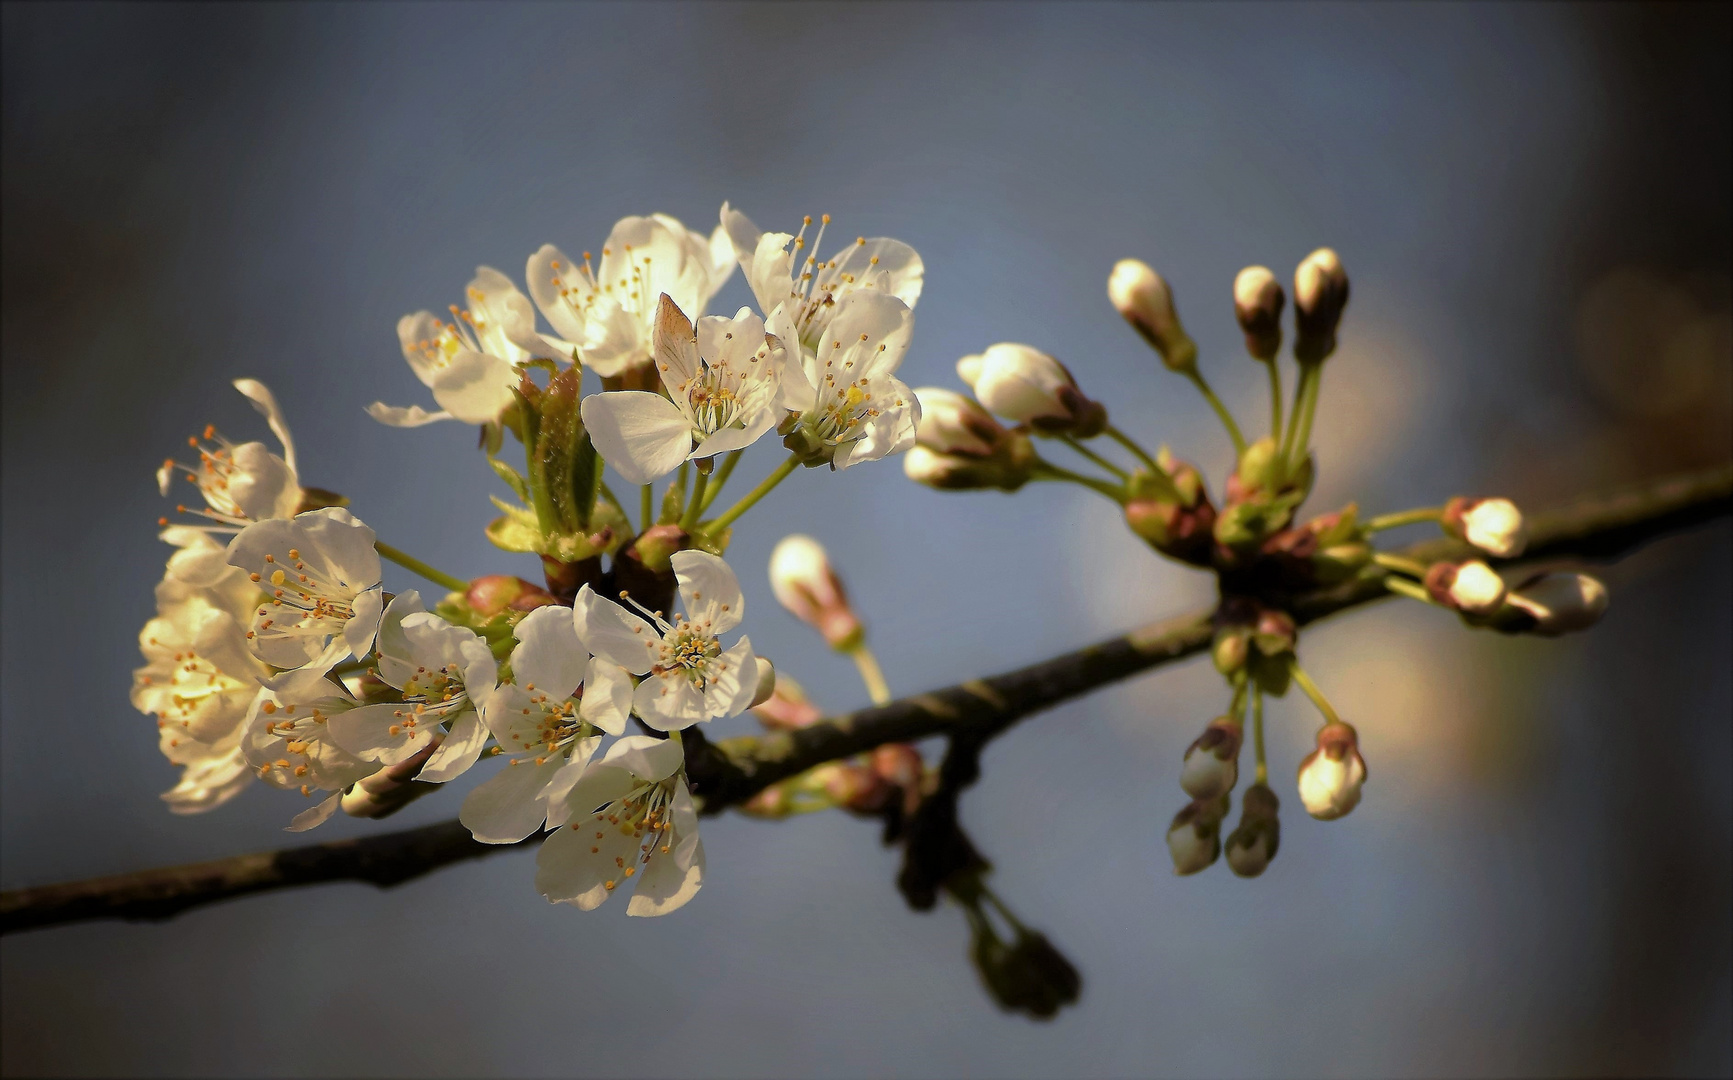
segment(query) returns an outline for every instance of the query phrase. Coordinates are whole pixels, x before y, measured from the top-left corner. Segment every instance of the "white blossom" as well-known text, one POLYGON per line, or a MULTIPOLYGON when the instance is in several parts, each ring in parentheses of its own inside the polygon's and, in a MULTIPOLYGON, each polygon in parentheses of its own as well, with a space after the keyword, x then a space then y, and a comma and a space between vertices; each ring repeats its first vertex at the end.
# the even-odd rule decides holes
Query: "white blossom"
POLYGON ((343 749, 332 736, 332 719, 355 711, 387 715, 399 706, 389 703, 366 705, 336 683, 322 677, 297 678, 284 689, 261 689, 252 703, 244 725, 241 746, 246 759, 259 778, 276 787, 297 791, 310 798, 315 790, 334 793, 295 817, 288 827, 289 831, 306 831, 324 822, 339 806, 344 789, 383 768, 379 762, 366 760, 343 749))
POLYGON ((245 571, 266 595, 253 614, 248 635, 254 655, 280 669, 308 669, 316 678, 347 657, 364 657, 370 649, 382 614, 381 568, 373 531, 342 508, 325 508, 285 520, 258 521, 240 532, 229 545, 228 562, 245 571))
POLYGON ((865 289, 896 297, 909 308, 915 307, 922 290, 925 266, 913 247, 895 239, 858 237, 821 263, 815 255, 831 218, 825 214, 809 254, 805 234, 812 218, 806 217, 798 233, 764 233, 743 214, 724 203, 721 213, 722 223, 761 310, 767 313, 786 305, 796 335, 807 350, 818 351, 832 320, 840 314, 843 300, 865 289))
POLYGON ((661 916, 686 904, 702 886, 705 864, 695 805, 684 776, 682 747, 679 740, 634 736, 616 740, 602 759, 589 766, 564 800, 569 819, 543 843, 537 858, 536 888, 551 901, 591 910, 601 905, 617 889, 635 882, 636 888, 626 912, 632 916, 661 916))
POLYGON ((529 613, 514 630, 519 642, 510 656, 513 680, 498 687, 483 709, 483 716, 498 745, 493 753, 507 759, 503 768, 469 794, 462 806, 459 818, 479 842, 516 843, 542 827, 555 828, 565 820, 564 800, 602 739, 597 730, 620 736, 625 730, 633 689, 631 677, 621 666, 588 655, 578 638, 571 612, 560 606, 544 606, 529 613))
POLYGON ((1447 504, 1442 522, 1445 531, 1497 558, 1513 558, 1522 554, 1527 542, 1527 527, 1525 519, 1519 508, 1510 500, 1502 498, 1457 498, 1447 504))
MULTIPOLYGON (((918 398, 894 374, 906 354, 913 328, 912 310, 898 297, 879 291, 854 291, 838 302, 820 341, 813 347, 802 345, 799 365, 790 363, 784 375, 784 403, 799 416, 786 441, 811 464, 828 462, 836 469, 902 452, 914 444, 921 413, 918 398)), ((770 332, 786 344, 797 339, 791 307, 786 305, 773 311, 768 321, 770 332)))
POLYGON ((450 322, 424 310, 403 317, 396 328, 403 354, 417 378, 430 389, 440 411, 430 413, 420 406, 397 407, 375 402, 366 409, 373 418, 392 427, 415 427, 450 418, 475 425, 492 422, 513 402, 512 388, 521 380, 516 365, 550 351, 535 331, 533 306, 507 276, 489 267, 479 267, 467 290, 467 310, 452 305, 450 322))
POLYGON ((677 551, 671 560, 686 613, 672 622, 650 611, 648 620, 597 594, 586 584, 573 605, 576 634, 590 652, 643 678, 633 694, 633 710, 651 727, 669 732, 715 718, 737 715, 749 707, 757 689, 758 672, 747 636, 725 651, 718 638, 740 624, 745 602, 734 573, 721 558, 697 550, 677 551))
POLYGON ((656 371, 668 396, 640 391, 619 391, 590 395, 581 404, 582 419, 600 455, 632 484, 645 484, 676 469, 684 460, 708 458, 748 446, 777 424, 782 415, 782 373, 787 354, 781 342, 765 333, 765 323, 744 306, 733 318, 700 317, 696 329, 670 297, 663 293, 653 334, 656 371))
POLYGON ((285 419, 273 393, 262 383, 251 379, 238 379, 232 384, 263 414, 282 447, 282 455, 272 453, 259 441, 236 444, 221 435, 213 425, 206 425, 202 438, 190 437, 188 443, 197 460, 194 464, 167 458, 155 473, 161 494, 167 496, 177 473, 198 488, 205 505, 201 510, 177 507, 213 522, 207 526, 171 526, 162 537, 172 543, 189 538, 196 531, 232 533, 257 520, 292 517, 304 497, 298 478, 295 449, 285 419))
POLYGON ((555 333, 542 336, 547 346, 561 357, 577 355, 585 367, 606 378, 621 376, 627 369, 651 363, 657 301, 664 293, 693 318, 702 317, 709 302, 733 272, 734 260, 725 232, 719 226, 708 239, 668 215, 630 216, 617 222, 604 245, 600 261, 593 266, 587 251, 580 266, 552 245, 545 245, 529 258, 526 279, 530 294, 555 333))

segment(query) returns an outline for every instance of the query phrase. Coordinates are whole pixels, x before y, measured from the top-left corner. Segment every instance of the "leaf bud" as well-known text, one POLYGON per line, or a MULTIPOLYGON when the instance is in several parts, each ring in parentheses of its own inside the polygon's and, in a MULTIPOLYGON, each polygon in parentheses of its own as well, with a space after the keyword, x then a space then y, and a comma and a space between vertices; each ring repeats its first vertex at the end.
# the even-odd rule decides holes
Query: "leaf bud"
POLYGON ((1237 759, 1242 741, 1242 726, 1234 717, 1224 715, 1213 720, 1187 750, 1182 768, 1181 785, 1187 794, 1198 800, 1214 799, 1231 791, 1237 782, 1237 759))
POLYGON ((1321 362, 1334 351, 1336 344, 1336 329, 1349 297, 1349 281, 1340 260, 1334 251, 1328 248, 1320 248, 1306 257, 1296 268, 1294 280, 1294 301, 1297 329, 1295 356, 1302 364, 1321 362))
POLYGON ((774 549, 769 566, 769 576, 776 599, 790 612, 819 631, 834 650, 845 651, 859 645, 865 631, 849 602, 843 584, 831 565, 824 547, 807 535, 793 534, 783 538, 774 549))
POLYGON ((1233 291, 1236 318, 1244 334, 1248 351, 1254 358, 1264 361, 1274 361, 1280 349, 1282 334, 1280 317, 1285 303, 1285 294, 1274 274, 1265 266, 1252 266, 1241 270, 1234 280, 1233 291))
POLYGON ((1435 562, 1425 574, 1424 586, 1435 602, 1469 615, 1486 616, 1496 613, 1504 604, 1508 592, 1503 579, 1487 564, 1477 559, 1458 564, 1447 561, 1435 562))
POLYGON ((1248 788, 1243 797, 1241 821, 1224 843, 1226 859, 1231 870, 1238 876, 1249 878, 1260 876, 1274 858, 1279 847, 1280 831, 1278 816, 1279 801, 1267 784, 1258 783, 1248 788))
POLYGON ((1324 724, 1317 734, 1317 748, 1304 758, 1299 767, 1297 777, 1299 796, 1308 813, 1319 820, 1334 820, 1347 814, 1358 804, 1368 772, 1357 745, 1357 734, 1352 726, 1339 721, 1324 724))
POLYGON ((1176 874, 1183 876, 1197 873, 1215 862, 1221 853, 1220 824, 1230 806, 1230 799, 1225 795, 1216 799, 1194 801, 1182 809, 1174 818, 1166 835, 1167 843, 1176 874))
POLYGON ((1460 496, 1451 499, 1445 506, 1441 519, 1441 527, 1447 533, 1497 558, 1513 558, 1521 555, 1527 544, 1527 527, 1522 513, 1514 503, 1505 498, 1469 498, 1460 496))
POLYGON ((1595 577, 1579 573, 1565 572, 1546 574, 1532 579, 1509 593, 1507 603, 1534 621, 1527 631, 1543 636, 1556 636, 1590 627, 1600 619, 1609 604, 1609 595, 1605 586, 1595 577))
POLYGON ((799 683, 792 676, 778 675, 769 698, 752 706, 752 710, 764 727, 774 730, 792 730, 808 726, 822 718, 822 711, 808 699, 799 683))
POLYGON ((523 579, 509 575, 487 575, 472 580, 464 600, 479 617, 487 619, 506 611, 528 611, 538 607, 556 603, 554 596, 547 591, 523 579))
POLYGON ((1178 372, 1195 369, 1197 349, 1181 324, 1174 306, 1171 289, 1162 277, 1143 261, 1123 258, 1113 268, 1108 281, 1108 295, 1115 309, 1158 352, 1169 369, 1178 372))
POLYGON ((1056 359, 1029 346, 1015 343, 998 343, 978 356, 964 357, 958 364, 959 375, 970 385, 980 403, 993 414, 1020 423, 1026 423, 1038 433, 1089 438, 1101 433, 1108 421, 1105 407, 1083 395, 1069 371, 1056 359))

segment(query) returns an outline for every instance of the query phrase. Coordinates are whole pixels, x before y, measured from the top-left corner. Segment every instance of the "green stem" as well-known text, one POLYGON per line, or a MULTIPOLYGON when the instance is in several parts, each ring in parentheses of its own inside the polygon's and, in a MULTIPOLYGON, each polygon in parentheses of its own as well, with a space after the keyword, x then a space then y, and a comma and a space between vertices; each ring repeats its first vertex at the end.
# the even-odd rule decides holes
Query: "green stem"
POLYGON ((1248 683, 1242 671, 1235 676, 1234 691, 1230 704, 1229 713, 1243 724, 1243 716, 1248 683))
POLYGON ((705 495, 709 480, 709 474, 701 470, 697 474, 691 494, 680 522, 680 526, 683 530, 690 531, 696 523, 706 502, 705 495))
POLYGON ((653 488, 651 484, 646 484, 641 487, 640 500, 641 532, 646 532, 654 525, 653 514, 653 488))
POLYGON ((1294 437, 1293 453, 1283 456, 1291 475, 1306 460, 1321 384, 1321 363, 1304 365, 1302 379, 1304 384, 1303 407, 1298 419, 1299 427, 1297 433, 1290 432, 1294 437))
POLYGON ((1184 372, 1204 396, 1223 423, 1234 445, 1237 456, 1243 455, 1246 447, 1243 435, 1232 415, 1210 387, 1195 365, 1184 372))
POLYGON ((1362 527, 1364 532, 1371 533, 1427 521, 1437 521, 1442 517, 1443 507, 1424 507, 1372 517, 1362 527))
POLYGON ((1417 583, 1393 574, 1384 576, 1383 581, 1385 588, 1392 592, 1429 604, 1435 603, 1425 588, 1417 583))
POLYGON ((881 669, 873 653, 864 641, 848 651, 859 671, 871 699, 875 706, 882 706, 891 702, 892 695, 881 669))
POLYGON ((723 486, 727 481, 743 454, 743 448, 729 453, 716 473, 707 493, 700 513, 706 511, 719 495, 723 486))
POLYGON ((1329 722, 1340 723, 1340 718, 1315 684, 1300 666, 1296 658, 1290 658, 1290 671, 1294 682, 1298 685, 1329 722))
POLYGON ((438 570, 423 562, 382 541, 376 541, 375 548, 381 556, 455 592, 468 592, 469 582, 438 570))
POLYGON ((619 511, 622 517, 630 521, 623 505, 604 480, 598 484, 598 489, 602 497, 619 511))
POLYGON ((1412 558, 1387 552, 1374 552, 1372 558, 1377 565, 1419 579, 1424 579, 1429 569, 1428 564, 1412 558))
POLYGON ((1037 458, 1032 471, 1032 479, 1063 481, 1079 484, 1099 492, 1122 506, 1128 498, 1124 488, 1098 479, 1081 475, 1053 464, 1043 459, 1037 458))
POLYGON ((1299 372, 1284 439, 1279 443, 1284 462, 1290 459, 1292 452, 1294 439, 1298 432, 1300 415, 1303 409, 1304 402, 1316 365, 1299 364, 1299 372))
POLYGON ((1070 436, 1060 436, 1060 441, 1087 459, 1117 476, 1122 482, 1129 479, 1129 474, 1108 460, 1090 450, 1070 436))
POLYGON ((1140 444, 1112 425, 1107 425, 1103 432, 1130 452, 1152 471, 1165 474, 1158 464, 1140 444))
POLYGON ((1277 357, 1271 356, 1266 362, 1269 375, 1271 398, 1271 440, 1278 447, 1282 446, 1284 408, 1282 379, 1277 357))
POLYGON ((791 454, 787 459, 745 496, 717 518, 710 523, 709 530, 714 534, 726 528, 752 507, 773 489, 799 465, 800 459, 798 455, 791 454))
POLYGON ((1267 784, 1268 772, 1265 752, 1263 694, 1261 686, 1253 688, 1253 738, 1255 757, 1255 772, 1254 783, 1259 784, 1267 784))

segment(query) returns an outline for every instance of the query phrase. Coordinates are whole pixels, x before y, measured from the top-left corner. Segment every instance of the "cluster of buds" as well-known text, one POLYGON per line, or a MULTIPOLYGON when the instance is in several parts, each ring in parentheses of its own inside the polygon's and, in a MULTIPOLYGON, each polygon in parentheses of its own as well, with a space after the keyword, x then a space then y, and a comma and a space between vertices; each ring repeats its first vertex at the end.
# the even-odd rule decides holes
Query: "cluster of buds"
POLYGON ((905 456, 905 472, 910 478, 939 490, 994 489, 1014 492, 1032 477, 1037 459, 1030 438, 1024 430, 1007 429, 976 401, 952 390, 936 387, 924 387, 914 390, 922 406, 915 445, 905 456))

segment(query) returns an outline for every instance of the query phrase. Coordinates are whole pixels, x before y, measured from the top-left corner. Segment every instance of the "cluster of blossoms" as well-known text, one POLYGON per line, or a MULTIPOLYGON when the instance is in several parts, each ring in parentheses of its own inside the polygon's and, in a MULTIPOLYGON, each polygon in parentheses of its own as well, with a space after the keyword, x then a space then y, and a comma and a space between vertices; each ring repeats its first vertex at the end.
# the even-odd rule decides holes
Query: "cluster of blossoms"
MULTIPOLYGON (((234 445, 210 428, 191 442, 196 462, 166 461, 158 476, 165 495, 177 475, 196 486, 204 505, 176 507, 191 523, 162 520, 162 538, 175 547, 140 644, 148 664, 135 672, 134 705, 157 719, 163 751, 184 773, 165 799, 177 813, 213 809, 257 779, 311 800, 288 827, 310 830, 338 811, 375 818, 495 757, 494 772, 464 799, 459 818, 481 843, 512 844, 543 831, 536 885, 549 900, 592 909, 622 888, 633 893, 628 914, 658 915, 682 906, 702 886, 705 862, 680 732, 769 700, 776 673, 740 634, 745 598, 724 558, 733 523, 798 466, 844 468, 904 451, 915 442, 919 402, 895 376, 908 346, 924 268, 915 250, 895 240, 859 238, 820 261, 824 230, 765 233, 727 204, 708 238, 663 215, 620 220, 594 261, 545 246, 527 260, 528 297, 504 273, 481 267, 448 319, 418 311, 397 325, 403 355, 438 407, 370 405, 377 421, 405 428, 446 420, 478 425, 491 466, 517 496, 487 530, 497 547, 540 556, 547 587, 505 575, 457 580, 384 543, 331 492, 301 486, 289 430, 270 391, 251 379, 235 383, 266 415, 283 453, 254 442, 234 445), (755 489, 719 514, 708 513, 746 448, 774 429, 789 454, 755 489), (383 592, 382 555, 449 589, 430 609, 417 591, 383 592), (739 265, 761 309, 707 317, 704 307, 739 265), (604 465, 641 490, 635 508, 620 501, 604 479, 604 465), (498 458, 509 431, 525 449, 523 470, 498 458), (582 394, 584 372, 600 376, 598 392, 582 394), (658 500, 652 485, 674 474, 658 500)), ((857 625, 852 635, 833 614, 826 633, 876 672, 857 625)), ((889 776, 918 793, 924 770, 906 747, 889 776)))
POLYGON ((1128 527, 1161 555, 1216 573, 1220 586, 1213 657, 1232 694, 1227 712, 1211 721, 1184 753, 1180 785, 1190 800, 1173 819, 1166 838, 1178 874, 1197 873, 1225 854, 1234 873, 1253 878, 1266 869, 1279 846, 1278 799, 1268 784, 1263 735, 1263 700, 1297 685, 1322 714, 1315 747, 1298 766, 1297 793, 1308 814, 1320 820, 1340 819, 1358 804, 1367 773, 1354 727, 1342 720, 1297 661, 1296 601, 1311 591, 1365 581, 1457 612, 1472 626, 1552 636, 1593 625, 1607 606, 1606 589, 1587 574, 1552 573, 1509 580, 1488 562, 1522 556, 1528 535, 1520 509, 1503 498, 1454 498, 1445 505, 1362 519, 1355 504, 1305 521, 1296 518, 1316 479, 1310 439, 1325 362, 1332 354, 1349 291, 1348 278, 1335 252, 1321 248, 1298 264, 1293 283, 1297 384, 1291 412, 1285 410, 1280 359, 1286 294, 1272 271, 1258 265, 1239 272, 1232 288, 1233 307, 1250 356, 1267 367, 1271 405, 1269 434, 1250 442, 1198 368, 1198 350, 1179 319, 1168 282, 1142 261, 1122 259, 1108 276, 1108 299, 1169 369, 1191 381, 1222 420, 1236 453, 1220 502, 1213 501, 1201 471, 1162 446, 1154 455, 1111 423, 1106 406, 1086 395, 1064 363, 1029 345, 1003 342, 957 361, 957 372, 973 396, 939 386, 916 389, 923 410, 915 446, 904 459, 908 477, 940 490, 1017 490, 1032 480, 1082 484, 1119 504, 1128 527), (1382 530, 1429 521, 1482 557, 1426 562, 1373 549, 1371 538, 1382 530), (1230 810, 1249 710, 1256 776, 1242 797, 1242 818, 1223 843, 1220 829, 1230 810), (1064 445, 1096 470, 1092 476, 1054 463, 1036 451, 1036 439, 1064 445), (1115 442, 1132 460, 1118 464, 1085 444, 1102 436, 1115 442))

